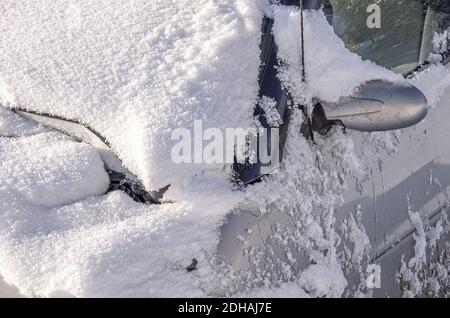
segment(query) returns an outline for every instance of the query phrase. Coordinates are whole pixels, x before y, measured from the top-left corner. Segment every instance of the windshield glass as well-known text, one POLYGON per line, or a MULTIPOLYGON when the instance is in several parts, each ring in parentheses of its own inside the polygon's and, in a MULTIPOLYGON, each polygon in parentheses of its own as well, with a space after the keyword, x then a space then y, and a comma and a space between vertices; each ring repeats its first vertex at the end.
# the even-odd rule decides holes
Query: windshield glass
POLYGON ((433 38, 435 33, 441 32, 450 26, 450 1, 444 0, 379 0, 375 2, 371 0, 325 0, 323 6, 328 21, 332 24, 337 35, 343 39, 348 49, 358 54, 364 58, 403 74, 409 73, 419 65, 425 62, 429 55, 433 50, 433 38), (376 16, 378 9, 380 15, 376 16), (371 25, 368 21, 375 23, 371 25))

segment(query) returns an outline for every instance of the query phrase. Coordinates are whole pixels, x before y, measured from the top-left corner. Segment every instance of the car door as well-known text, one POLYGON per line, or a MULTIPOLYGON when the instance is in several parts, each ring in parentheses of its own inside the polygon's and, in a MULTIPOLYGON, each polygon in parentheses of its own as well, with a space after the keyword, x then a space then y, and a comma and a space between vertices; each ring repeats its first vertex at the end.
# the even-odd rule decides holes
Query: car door
MULTIPOLYGON (((450 192, 450 146, 447 141, 450 135, 450 92, 448 88, 439 101, 430 106, 426 119, 417 125, 395 132, 368 134, 357 132, 351 132, 355 145, 355 150, 361 157, 370 156, 368 167, 371 176, 362 189, 353 184, 345 196, 345 204, 338 209, 337 215, 342 221, 355 211, 360 211, 363 224, 372 246, 371 256, 372 262, 381 265, 381 289, 374 290, 376 296, 402 296, 401 287, 408 288, 396 282, 399 277, 402 256, 407 260, 415 256, 414 261, 409 266, 419 265, 419 250, 420 240, 425 243, 426 228, 434 225, 448 205, 450 192), (368 148, 376 151, 367 153, 368 148)), ((382 28, 370 29, 364 26, 369 15, 366 9, 373 2, 369 1, 345 1, 327 0, 322 3, 329 22, 333 24, 336 32, 351 50, 374 62, 404 75, 419 77, 417 84, 425 89, 430 89, 424 79, 431 74, 428 55, 433 51, 433 35, 446 30, 450 25, 450 4, 445 1, 377 1, 381 11, 382 28)), ((439 59, 450 71, 446 51, 441 47, 439 59)), ((433 78, 437 86, 446 85, 442 77, 442 83, 433 78)), ((436 72, 436 77, 443 73, 436 72)), ((445 237, 440 241, 445 244, 445 237)))

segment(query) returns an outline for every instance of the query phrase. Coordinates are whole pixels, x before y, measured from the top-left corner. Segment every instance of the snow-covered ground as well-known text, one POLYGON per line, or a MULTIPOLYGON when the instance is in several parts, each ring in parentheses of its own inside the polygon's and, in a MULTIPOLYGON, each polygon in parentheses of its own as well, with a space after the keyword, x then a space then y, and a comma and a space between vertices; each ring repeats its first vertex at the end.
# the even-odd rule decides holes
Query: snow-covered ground
MULTIPOLYGON (((229 165, 175 165, 170 157, 170 133, 173 128, 191 128, 195 119, 201 119, 212 128, 247 127, 253 123, 252 112, 257 99, 260 25, 263 13, 272 14, 275 20, 274 32, 284 66, 279 77, 298 103, 311 105, 313 96, 334 102, 339 96, 352 94, 359 84, 373 78, 404 82, 402 77, 351 54, 337 37, 321 13, 307 13, 305 18, 306 58, 309 86, 300 81, 298 10, 269 6, 266 0, 132 1, 65 0, 49 1, 3 0, 0 5, 0 103, 5 107, 0 109, 0 276, 26 296, 127 297, 190 297, 215 295, 217 291, 235 292, 236 277, 229 269, 216 263, 215 252, 223 219, 230 211, 246 208, 261 213, 275 207, 297 216, 299 231, 285 240, 295 242, 314 263, 297 278, 280 263, 280 271, 293 282, 282 285, 274 273, 272 282, 265 282, 264 272, 252 277, 247 289, 237 290, 239 296, 342 296, 347 286, 337 251, 340 239, 335 227, 334 210, 341 202, 347 176, 364 179, 364 161, 355 156, 353 140, 339 129, 333 130, 328 138, 318 138, 313 146, 297 132, 304 118, 301 112, 294 110, 283 169, 280 174, 244 191, 237 191, 229 182, 229 165), (140 205, 121 192, 106 193, 109 179, 99 155, 93 147, 26 120, 6 108, 19 106, 80 121, 93 127, 104 135, 126 167, 141 180, 149 191, 171 184, 167 198, 174 202, 161 205, 140 205), (198 262, 196 271, 186 272, 194 257, 198 262), (263 280, 266 286, 254 289, 263 280)), ((436 100, 442 89, 421 83, 430 100, 436 100)), ((436 67, 435 74, 447 79, 448 72, 436 67)))

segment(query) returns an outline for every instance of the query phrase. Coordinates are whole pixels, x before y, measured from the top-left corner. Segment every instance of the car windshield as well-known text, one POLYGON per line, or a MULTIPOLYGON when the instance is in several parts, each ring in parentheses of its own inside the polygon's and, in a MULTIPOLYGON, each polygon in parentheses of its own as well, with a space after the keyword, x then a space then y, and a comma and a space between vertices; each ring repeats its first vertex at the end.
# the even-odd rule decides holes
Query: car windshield
POLYGON ((443 31, 450 26, 450 2, 446 0, 378 0, 374 6, 374 0, 327 0, 322 4, 328 20, 333 26, 336 34, 342 38, 348 49, 371 61, 400 73, 407 74, 426 61, 429 55, 433 50, 433 38, 435 34, 443 31), (367 23, 375 13, 379 7, 379 24, 375 26, 367 23))

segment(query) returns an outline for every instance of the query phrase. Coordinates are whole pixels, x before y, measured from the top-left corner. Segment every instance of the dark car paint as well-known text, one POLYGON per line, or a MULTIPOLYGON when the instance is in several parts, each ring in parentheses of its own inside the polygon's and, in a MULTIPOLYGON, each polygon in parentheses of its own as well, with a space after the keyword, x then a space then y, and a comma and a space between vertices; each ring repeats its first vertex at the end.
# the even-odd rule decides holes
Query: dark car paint
MULTIPOLYGON (((260 49, 261 47, 261 55, 260 57, 261 63, 259 75, 259 97, 269 97, 276 101, 276 108, 283 119, 283 123, 280 128, 280 157, 282 161, 285 142, 289 125, 290 112, 289 105, 292 104, 292 99, 284 89, 280 80, 277 76, 277 69, 280 63, 277 56, 277 49, 272 31, 274 21, 270 18, 264 16, 262 24, 262 31, 260 49)), ((259 162, 254 164, 234 164, 234 170, 237 181, 243 184, 251 184, 260 181, 264 175, 262 172, 262 166, 259 162)), ((268 129, 268 145, 271 145, 271 129, 274 129, 267 122, 264 111, 259 105, 255 105, 254 115, 259 121, 262 127, 268 129)), ((305 0, 303 3, 303 9, 317 9, 319 4, 318 0, 305 0)), ((308 138, 312 138, 311 126, 308 124, 303 125, 299 132, 308 138)), ((279 4, 288 5, 300 6, 300 0, 282 0, 279 4)), ((302 105, 292 105, 292 107, 298 107, 302 108, 302 105)))

